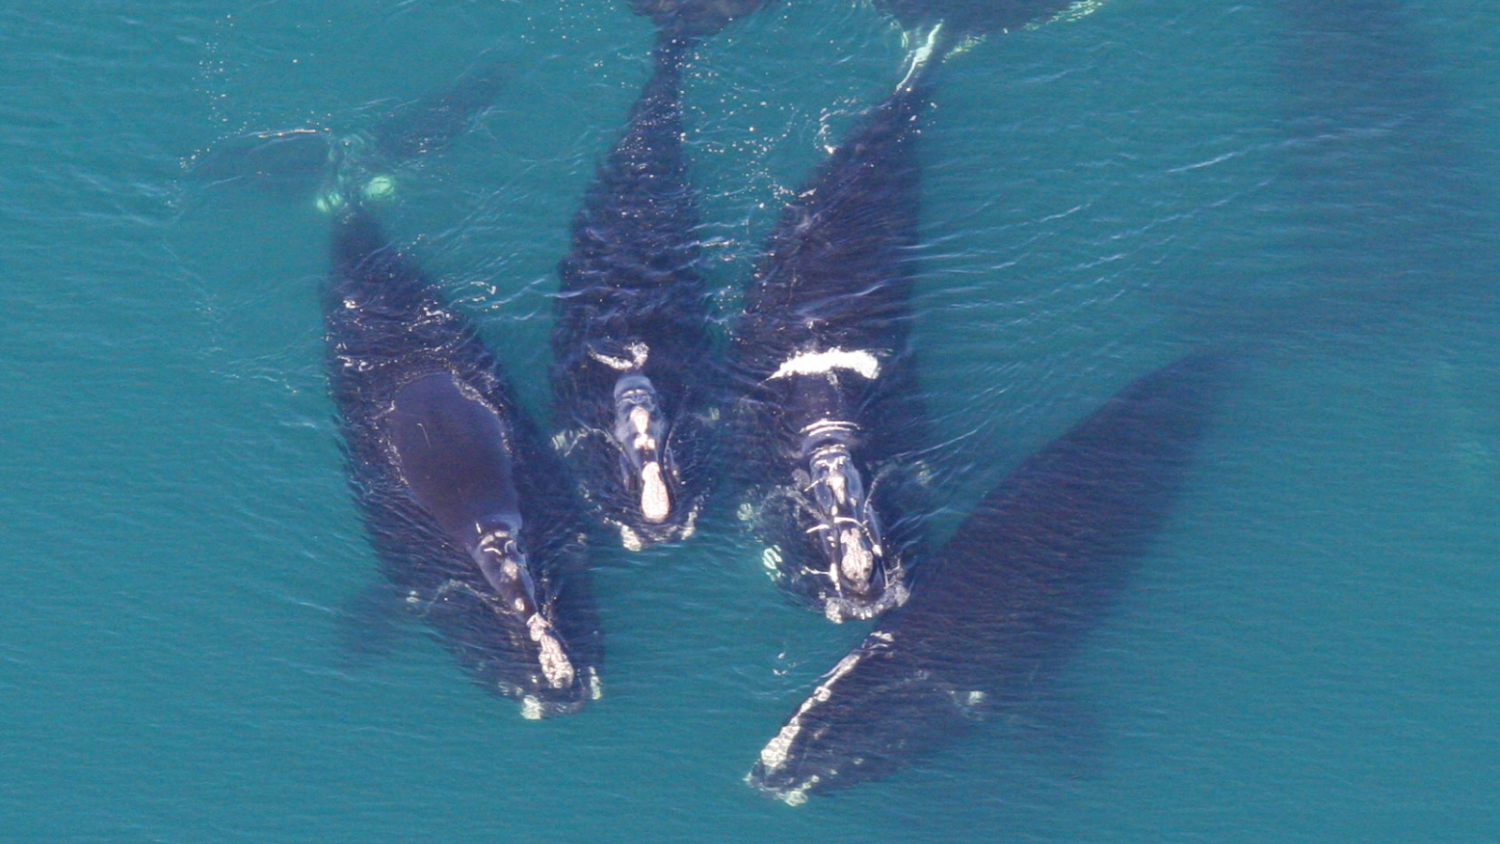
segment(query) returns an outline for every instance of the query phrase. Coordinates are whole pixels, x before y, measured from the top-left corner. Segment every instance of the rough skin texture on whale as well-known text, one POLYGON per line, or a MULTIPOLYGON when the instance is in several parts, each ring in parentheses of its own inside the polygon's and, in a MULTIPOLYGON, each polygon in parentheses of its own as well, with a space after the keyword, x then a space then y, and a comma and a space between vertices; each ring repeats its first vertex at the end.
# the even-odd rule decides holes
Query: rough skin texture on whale
MULTIPOLYGON (((490 691, 519 699, 528 718, 570 711, 597 694, 601 650, 596 613, 589 593, 578 511, 562 469, 541 434, 521 412, 497 364, 467 321, 444 305, 409 261, 386 242, 375 220, 357 205, 334 221, 332 267, 324 304, 330 390, 340 414, 352 489, 363 510, 366 526, 386 574, 410 611, 431 626, 446 647, 490 691), (536 600, 525 612, 515 612, 475 561, 479 537, 464 534, 465 508, 508 510, 515 508, 522 523, 518 538, 536 600), (477 498, 445 492, 437 475, 403 477, 401 454, 413 461, 422 426, 445 419, 483 462, 509 472, 515 495, 511 496, 502 478, 466 479, 477 498), (436 512, 423 508, 419 494, 436 512)), ((443 441, 432 456, 419 456, 426 470, 456 461, 442 454, 443 441)))
POLYGON ((710 349, 708 295, 698 269, 698 220, 682 154, 681 71, 692 42, 663 36, 655 49, 653 74, 631 112, 624 132, 599 169, 573 225, 571 253, 560 263, 561 292, 555 303, 553 390, 557 418, 566 427, 557 442, 575 473, 589 511, 619 532, 628 548, 689 536, 709 488, 709 421, 723 380, 710 349))
POLYGON ((915 376, 910 341, 913 248, 918 238, 919 180, 917 149, 920 116, 928 101, 929 82, 919 78, 913 86, 900 88, 868 113, 787 207, 766 242, 763 259, 747 291, 735 331, 733 366, 740 399, 735 438, 746 493, 741 513, 768 548, 766 560, 782 586, 834 620, 871 616, 900 603, 905 593, 902 565, 919 542, 926 508, 916 469, 926 443, 925 413, 915 376))

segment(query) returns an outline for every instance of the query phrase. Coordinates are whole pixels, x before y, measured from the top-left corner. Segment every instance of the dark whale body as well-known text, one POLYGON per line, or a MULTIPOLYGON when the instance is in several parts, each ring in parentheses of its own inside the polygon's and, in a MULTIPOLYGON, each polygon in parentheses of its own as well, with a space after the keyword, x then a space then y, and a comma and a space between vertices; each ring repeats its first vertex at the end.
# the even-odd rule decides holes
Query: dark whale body
POLYGON ((573 224, 571 253, 560 263, 561 291, 555 303, 553 387, 557 419, 568 428, 560 440, 590 511, 619 530, 627 548, 687 537, 708 490, 707 418, 718 379, 710 350, 708 302, 704 281, 698 271, 697 218, 682 151, 680 77, 693 39, 661 35, 654 51, 654 72, 631 111, 626 129, 603 163, 573 224))
POLYGON ((902 563, 918 543, 922 515, 913 469, 926 441, 923 404, 919 395, 910 343, 913 248, 918 240, 919 178, 917 147, 920 114, 927 103, 930 83, 921 74, 870 111, 785 210, 766 242, 761 263, 744 296, 743 313, 734 325, 733 371, 742 395, 737 434, 748 493, 741 511, 768 547, 765 561, 785 588, 835 619, 872 616, 905 600, 902 563))
POLYGON ((1164 520, 1216 399, 1220 359, 1206 355, 1187 358, 1134 382, 1078 425, 1024 462, 976 507, 930 564, 924 566, 905 606, 884 617, 876 629, 837 665, 764 748, 748 779, 753 785, 796 804, 806 795, 884 776, 918 756, 958 737, 969 723, 1005 711, 1008 704, 1034 696, 1095 624, 1164 520))
POLYGON ((596 615, 588 589, 577 506, 562 471, 540 432, 525 418, 497 364, 468 322, 444 305, 408 260, 388 245, 374 219, 357 204, 337 217, 332 238, 332 269, 324 303, 331 393, 341 414, 351 483, 386 574, 414 613, 428 623, 476 679, 492 691, 519 699, 528 718, 569 711, 598 694, 598 668, 602 655, 596 615))
POLYGON ((651 17, 657 28, 653 72, 629 114, 625 130, 600 167, 573 224, 571 252, 559 264, 561 290, 555 304, 553 391, 556 416, 566 429, 557 440, 579 480, 581 495, 597 518, 619 530, 624 546, 633 549, 689 536, 709 490, 711 431, 725 379, 711 350, 708 292, 698 269, 698 219, 683 152, 681 88, 683 66, 697 42, 763 5, 767 0, 631 0, 634 12, 651 17))

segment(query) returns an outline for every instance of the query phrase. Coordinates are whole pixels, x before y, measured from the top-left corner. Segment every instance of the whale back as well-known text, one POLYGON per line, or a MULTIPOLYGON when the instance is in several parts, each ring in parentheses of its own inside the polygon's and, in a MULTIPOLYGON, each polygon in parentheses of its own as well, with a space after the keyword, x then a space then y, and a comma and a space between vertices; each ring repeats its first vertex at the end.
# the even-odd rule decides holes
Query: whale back
POLYGON ((400 473, 416 498, 446 532, 467 546, 473 545, 492 516, 518 513, 508 436, 501 418, 471 389, 467 389, 449 373, 434 373, 411 381, 398 390, 386 420, 400 473))
POLYGON ((708 491, 711 441, 705 423, 721 388, 722 372, 711 352, 709 298, 699 267, 700 239, 695 193, 689 184, 682 144, 681 76, 692 41, 663 35, 654 50, 652 74, 630 112, 624 130, 599 167, 573 223, 571 250, 558 266, 562 290, 554 305, 552 392, 559 422, 570 427, 568 456, 589 507, 604 521, 619 527, 629 547, 688 536, 708 491), (616 433, 629 423, 618 397, 638 382, 650 392, 654 416, 652 427, 664 440, 652 456, 671 495, 667 516, 651 520, 642 512, 641 476, 616 433))
POLYGON ((738 471, 753 513, 752 528, 771 546, 780 584, 833 618, 877 612, 900 598, 900 569, 909 552, 919 545, 926 502, 914 469, 926 445, 925 414, 910 347, 911 309, 920 202, 918 147, 921 114, 928 102, 929 78, 921 74, 914 85, 901 87, 868 112, 790 201, 769 236, 734 327, 732 366, 741 400, 737 417, 738 471), (879 565, 890 577, 882 595, 843 610, 830 603, 843 588, 831 584, 834 549, 819 550, 816 532, 839 517, 809 498, 809 458, 819 431, 831 425, 846 432, 852 468, 869 494, 875 516, 867 527, 885 526, 878 540, 879 565))
POLYGON ((758 271, 744 297, 744 315, 738 329, 741 357, 769 376, 786 352, 816 335, 844 348, 902 347, 910 325, 911 252, 918 239, 920 192, 917 152, 920 113, 928 101, 929 86, 897 90, 868 113, 788 205, 767 239, 758 271))

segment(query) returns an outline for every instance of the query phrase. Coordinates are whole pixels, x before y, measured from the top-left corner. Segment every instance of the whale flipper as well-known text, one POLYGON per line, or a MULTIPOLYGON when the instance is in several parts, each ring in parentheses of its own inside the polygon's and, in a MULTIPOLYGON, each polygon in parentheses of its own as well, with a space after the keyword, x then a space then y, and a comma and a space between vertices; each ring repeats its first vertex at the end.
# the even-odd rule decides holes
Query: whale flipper
POLYGON ((1002 717, 1009 701, 1035 699, 1095 625, 1168 515, 1219 392, 1223 359, 1208 354, 1191 356, 1134 382, 1073 428, 1021 464, 977 505, 921 575, 906 606, 886 616, 864 641, 839 662, 762 751, 747 780, 753 785, 795 803, 808 793, 839 788, 887 774, 961 735, 969 723, 1002 717))
POLYGON ((308 195, 318 188, 329 170, 334 141, 330 133, 319 129, 305 128, 288 130, 255 132, 226 139, 189 164, 189 174, 206 183, 243 182, 254 184, 271 194, 308 195))
POLYGON ((442 149, 455 138, 470 130, 483 113, 493 105, 509 74, 510 66, 496 51, 480 56, 451 86, 399 107, 368 131, 376 152, 392 167, 442 149))

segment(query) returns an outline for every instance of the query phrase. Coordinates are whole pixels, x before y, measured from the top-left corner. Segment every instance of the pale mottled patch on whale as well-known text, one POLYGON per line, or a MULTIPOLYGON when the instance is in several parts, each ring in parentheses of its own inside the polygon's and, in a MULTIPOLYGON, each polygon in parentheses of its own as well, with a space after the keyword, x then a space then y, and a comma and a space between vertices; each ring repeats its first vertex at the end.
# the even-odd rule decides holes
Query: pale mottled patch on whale
POLYGON ((800 375, 828 374, 840 369, 852 371, 869 380, 879 378, 880 364, 874 354, 864 350, 847 351, 838 348, 823 351, 799 353, 783 362, 774 374, 770 376, 772 380, 800 375))

